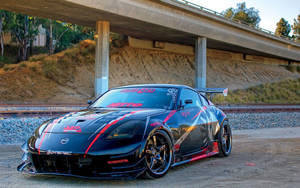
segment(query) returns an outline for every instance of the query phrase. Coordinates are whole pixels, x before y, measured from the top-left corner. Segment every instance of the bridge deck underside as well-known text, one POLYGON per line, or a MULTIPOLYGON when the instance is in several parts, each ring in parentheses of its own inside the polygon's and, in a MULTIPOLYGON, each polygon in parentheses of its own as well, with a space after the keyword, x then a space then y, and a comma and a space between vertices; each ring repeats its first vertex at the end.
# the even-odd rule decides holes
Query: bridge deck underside
MULTIPOLYGON (((142 20, 122 15, 118 12, 114 13, 101 10, 73 2, 82 2, 79 0, 49 0, 45 1, 37 0, 1 0, 0 9, 3 9, 11 11, 18 12, 30 15, 60 20, 86 26, 95 27, 96 21, 101 20, 110 21, 111 31, 131 36, 138 38, 161 41, 183 44, 190 45, 194 45, 198 35, 190 32, 186 32, 181 28, 176 29, 142 20)), ((217 49, 248 54, 279 58, 296 61, 300 61, 300 55, 289 58, 291 56, 283 56, 279 53, 267 53, 263 50, 257 50, 253 48, 248 48, 244 46, 240 46, 235 43, 229 43, 218 39, 207 37, 207 47, 217 49)), ((300 45, 295 48, 300 52, 300 45)), ((116 6, 112 2, 112 6, 116 6)), ((288 48, 292 45, 287 45, 288 48)), ((290 48, 286 51, 289 52, 290 48)))

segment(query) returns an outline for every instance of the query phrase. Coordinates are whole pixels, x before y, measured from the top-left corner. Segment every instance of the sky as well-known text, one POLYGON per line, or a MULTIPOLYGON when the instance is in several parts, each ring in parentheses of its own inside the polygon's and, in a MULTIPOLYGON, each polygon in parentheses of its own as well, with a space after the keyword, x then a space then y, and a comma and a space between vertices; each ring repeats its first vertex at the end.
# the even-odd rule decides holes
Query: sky
POLYGON ((300 0, 187 0, 189 1, 209 9, 219 12, 221 12, 231 7, 235 8, 238 3, 246 2, 246 7, 249 8, 253 7, 259 11, 259 15, 261 19, 259 26, 270 31, 274 32, 276 28, 276 24, 282 17, 288 21, 291 26, 294 22, 294 20, 300 13, 300 0))

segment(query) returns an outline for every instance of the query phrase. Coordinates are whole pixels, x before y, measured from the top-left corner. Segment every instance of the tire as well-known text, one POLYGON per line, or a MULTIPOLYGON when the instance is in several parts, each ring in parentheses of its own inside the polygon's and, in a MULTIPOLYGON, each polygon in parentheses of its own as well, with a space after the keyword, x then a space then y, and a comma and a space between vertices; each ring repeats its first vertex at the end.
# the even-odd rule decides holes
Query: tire
POLYGON ((169 136, 166 132, 161 130, 157 130, 151 135, 147 141, 145 148, 145 165, 146 169, 143 175, 145 178, 149 179, 160 178, 164 176, 168 171, 171 166, 173 157, 172 142, 169 136))
POLYGON ((231 128, 228 122, 228 120, 225 120, 221 127, 220 126, 220 130, 218 134, 218 138, 219 154, 220 157, 226 157, 230 155, 231 154, 232 146, 232 133, 231 128))

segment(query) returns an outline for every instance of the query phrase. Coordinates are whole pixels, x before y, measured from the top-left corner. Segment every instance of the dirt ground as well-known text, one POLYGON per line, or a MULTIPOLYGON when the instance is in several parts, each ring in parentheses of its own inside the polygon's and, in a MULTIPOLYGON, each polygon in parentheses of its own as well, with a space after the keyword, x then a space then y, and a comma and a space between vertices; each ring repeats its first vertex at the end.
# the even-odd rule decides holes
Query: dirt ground
POLYGON ((163 178, 152 180, 139 179, 135 180, 113 180, 109 181, 91 180, 63 177, 43 176, 34 176, 24 175, 16 171, 16 167, 20 161, 21 153, 19 146, 11 145, 0 145, 0 187, 70 187, 79 186, 83 187, 106 186, 151 187, 290 187, 300 187, 300 128, 277 128, 275 129, 264 129, 250 130, 234 131, 234 139, 232 155, 226 158, 213 157, 174 168, 163 178))

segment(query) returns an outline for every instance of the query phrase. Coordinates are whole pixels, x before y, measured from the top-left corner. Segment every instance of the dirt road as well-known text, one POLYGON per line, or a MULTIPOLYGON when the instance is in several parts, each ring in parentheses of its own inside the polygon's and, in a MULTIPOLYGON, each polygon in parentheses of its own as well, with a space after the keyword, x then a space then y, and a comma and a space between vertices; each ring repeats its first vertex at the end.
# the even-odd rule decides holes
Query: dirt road
POLYGON ((0 187, 70 187, 79 186, 84 187, 105 186, 103 187, 112 186, 118 187, 123 186, 142 187, 289 187, 300 187, 300 128, 281 128, 277 129, 266 129, 252 130, 234 131, 234 138, 233 151, 231 157, 223 158, 213 157, 171 169, 167 175, 161 179, 151 180, 138 179, 136 180, 114 180, 110 181, 90 180, 64 177, 42 176, 34 176, 22 175, 16 171, 16 166, 20 161, 21 153, 19 146, 11 145, 0 145, 0 187))

